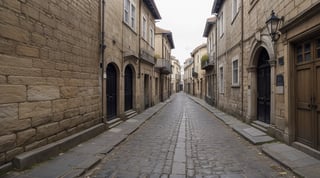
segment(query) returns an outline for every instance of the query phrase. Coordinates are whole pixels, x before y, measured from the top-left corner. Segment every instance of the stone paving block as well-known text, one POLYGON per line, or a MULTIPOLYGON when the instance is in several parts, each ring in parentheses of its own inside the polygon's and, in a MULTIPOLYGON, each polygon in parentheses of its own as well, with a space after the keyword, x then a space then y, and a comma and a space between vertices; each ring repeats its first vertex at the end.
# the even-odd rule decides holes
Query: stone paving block
POLYGON ((185 175, 186 173, 186 164, 178 162, 173 162, 172 170, 172 174, 181 175, 185 175))

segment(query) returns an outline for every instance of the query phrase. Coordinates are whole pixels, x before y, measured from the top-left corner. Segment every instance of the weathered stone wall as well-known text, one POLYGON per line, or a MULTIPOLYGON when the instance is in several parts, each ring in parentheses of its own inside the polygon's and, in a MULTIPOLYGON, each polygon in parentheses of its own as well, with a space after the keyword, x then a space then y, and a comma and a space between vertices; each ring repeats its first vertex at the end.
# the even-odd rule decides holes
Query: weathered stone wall
POLYGON ((0 0, 0 7, 0 165, 11 160, 17 154, 45 145, 85 129, 100 122, 99 113, 100 113, 99 74, 99 1, 67 1, 43 0, 39 1, 29 0, 0 0))

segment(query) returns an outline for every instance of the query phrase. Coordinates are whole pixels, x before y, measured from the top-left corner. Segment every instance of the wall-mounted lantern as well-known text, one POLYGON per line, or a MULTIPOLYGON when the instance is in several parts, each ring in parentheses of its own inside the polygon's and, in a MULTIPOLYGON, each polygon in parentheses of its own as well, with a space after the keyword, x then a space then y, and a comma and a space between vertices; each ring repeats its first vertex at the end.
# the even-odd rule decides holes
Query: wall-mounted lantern
POLYGON ((273 10, 272 9, 270 17, 266 22, 267 27, 269 34, 271 37, 272 41, 277 41, 279 39, 280 35, 279 30, 278 32, 280 24, 280 23, 283 19, 276 16, 273 10))

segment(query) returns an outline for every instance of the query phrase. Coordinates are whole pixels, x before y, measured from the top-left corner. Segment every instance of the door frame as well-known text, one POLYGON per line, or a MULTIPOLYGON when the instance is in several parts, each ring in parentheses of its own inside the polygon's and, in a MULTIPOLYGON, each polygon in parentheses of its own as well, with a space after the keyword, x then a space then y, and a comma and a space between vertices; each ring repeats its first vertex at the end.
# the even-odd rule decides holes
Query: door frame
POLYGON ((104 91, 105 95, 104 99, 105 107, 104 109, 106 114, 105 113, 106 119, 105 117, 106 121, 111 120, 113 119, 108 118, 107 107, 108 107, 107 96, 108 96, 107 93, 107 75, 108 71, 107 70, 109 65, 112 65, 114 67, 116 74, 116 92, 117 90, 116 96, 117 94, 116 101, 116 116, 114 117, 117 117, 119 113, 120 105, 119 98, 120 100, 119 95, 119 84, 120 86, 119 77, 120 77, 119 74, 120 74, 119 69, 116 63, 112 62, 107 64, 105 70, 106 68, 106 74, 104 86, 105 86, 105 90, 104 91))
POLYGON ((135 95, 136 91, 136 76, 135 78, 136 74, 135 69, 133 65, 131 64, 129 64, 125 66, 124 71, 124 110, 127 110, 125 109, 126 105, 125 107, 126 103, 125 86, 126 86, 125 82, 126 82, 125 76, 125 72, 127 67, 130 67, 132 72, 132 109, 135 109, 136 107, 136 96, 135 98, 136 94, 135 95))
POLYGON ((258 69, 257 71, 259 56, 263 48, 264 49, 266 50, 269 56, 270 72, 270 87, 271 85, 270 92, 271 92, 270 97, 270 125, 275 125, 275 92, 276 70, 275 71, 276 64, 274 48, 274 47, 270 37, 268 36, 260 36, 260 40, 255 39, 251 44, 250 57, 249 65, 247 69, 248 75, 248 110, 246 118, 246 122, 250 123, 251 122, 257 120, 257 104, 258 106, 257 100, 258 90, 257 92, 258 86, 257 81, 258 73, 257 75, 258 69))

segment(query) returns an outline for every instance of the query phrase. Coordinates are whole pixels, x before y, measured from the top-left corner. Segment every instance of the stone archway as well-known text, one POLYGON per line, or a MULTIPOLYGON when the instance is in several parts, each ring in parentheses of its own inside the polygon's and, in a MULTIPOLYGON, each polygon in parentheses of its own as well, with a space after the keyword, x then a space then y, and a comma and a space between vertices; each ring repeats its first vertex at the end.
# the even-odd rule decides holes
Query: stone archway
POLYGON ((251 122, 259 119, 259 114, 258 110, 259 100, 258 101, 259 93, 259 89, 258 79, 260 76, 258 75, 261 70, 259 72, 259 60, 261 57, 261 55, 267 55, 269 59, 267 63, 270 71, 269 85, 270 89, 270 99, 269 103, 270 107, 270 111, 263 110, 269 113, 269 118, 266 122, 274 125, 275 115, 275 76, 276 78, 275 69, 275 55, 273 45, 269 36, 261 36, 260 41, 256 40, 251 44, 250 58, 249 67, 247 68, 248 74, 248 84, 249 82, 248 89, 248 105, 247 122, 251 122))

